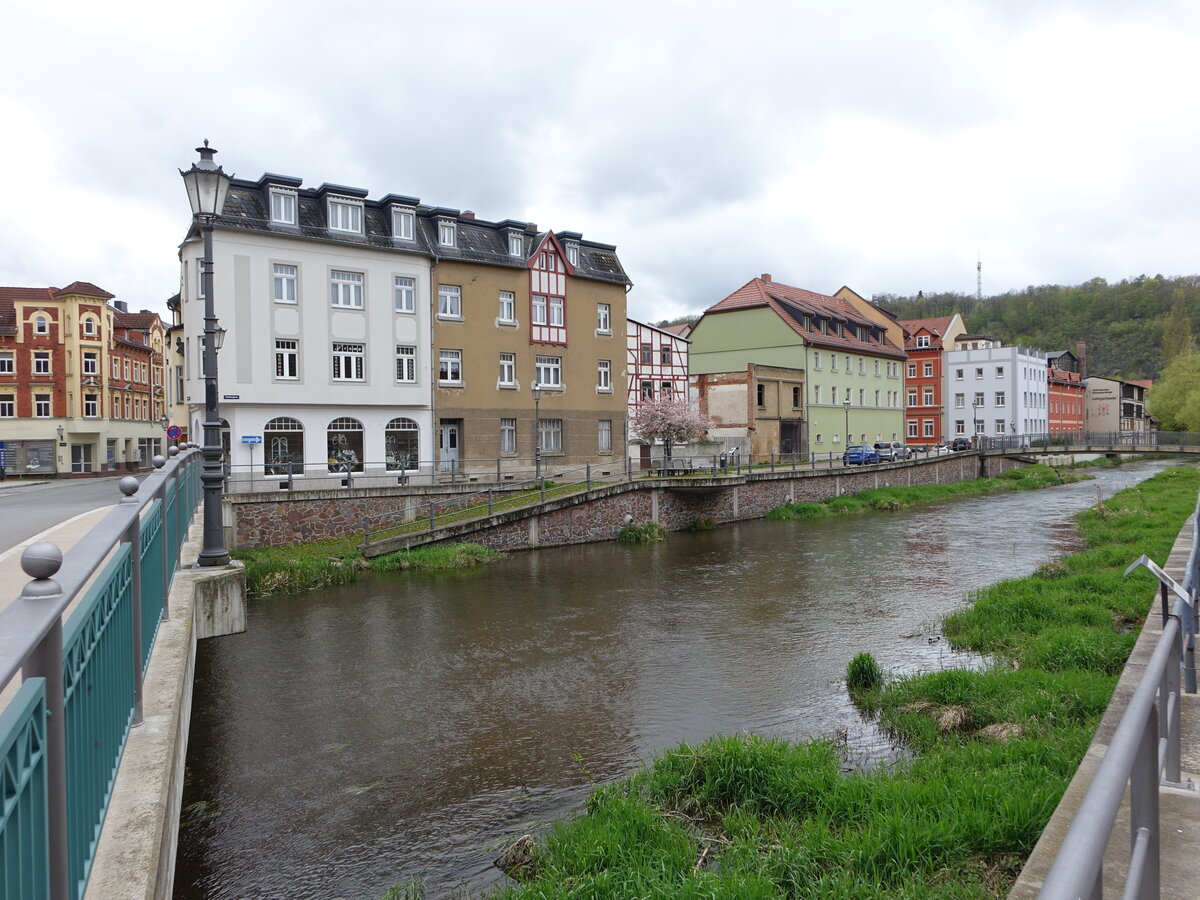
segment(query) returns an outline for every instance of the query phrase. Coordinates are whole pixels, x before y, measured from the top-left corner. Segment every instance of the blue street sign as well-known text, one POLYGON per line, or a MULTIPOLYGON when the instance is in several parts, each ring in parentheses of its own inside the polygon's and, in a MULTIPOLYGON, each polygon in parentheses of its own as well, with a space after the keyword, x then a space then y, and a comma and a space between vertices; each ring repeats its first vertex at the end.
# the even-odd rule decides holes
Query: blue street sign
POLYGON ((253 445, 262 443, 262 435, 241 435, 241 443, 253 445))

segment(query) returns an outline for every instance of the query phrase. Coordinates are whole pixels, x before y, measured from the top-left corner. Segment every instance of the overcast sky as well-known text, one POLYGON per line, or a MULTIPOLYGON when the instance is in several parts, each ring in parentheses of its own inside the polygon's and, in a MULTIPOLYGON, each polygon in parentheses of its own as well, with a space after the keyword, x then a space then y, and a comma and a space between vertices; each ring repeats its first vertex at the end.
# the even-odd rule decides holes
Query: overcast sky
POLYGON ((0 91, 0 284, 27 287, 92 281, 138 308, 166 311, 161 301, 178 290, 177 248, 191 216, 177 169, 190 167, 201 139, 210 138, 226 171, 254 180, 266 171, 365 188, 373 199, 394 191, 494 220, 513 218, 615 244, 631 280, 630 315, 650 322, 702 310, 758 274, 827 294, 846 284, 862 294, 975 290, 978 253, 985 295, 1037 284, 1195 273, 1200 233, 1200 4, 1190 0, 841 0, 826 2, 432 2, 170 2, 5 0, 0 91))

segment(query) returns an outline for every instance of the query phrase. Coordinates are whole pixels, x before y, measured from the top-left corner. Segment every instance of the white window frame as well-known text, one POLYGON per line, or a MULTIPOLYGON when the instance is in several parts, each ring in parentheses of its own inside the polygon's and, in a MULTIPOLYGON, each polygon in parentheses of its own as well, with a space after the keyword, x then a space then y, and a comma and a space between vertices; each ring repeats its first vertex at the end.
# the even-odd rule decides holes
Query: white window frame
POLYGON ((559 296, 549 296, 549 325, 553 327, 562 327, 565 323, 565 309, 564 298, 559 296))
POLYGON ((448 285, 438 284, 438 317, 445 319, 462 319, 461 288, 456 285, 448 285))
POLYGON ((0 374, 15 374, 15 352, 10 350, 0 351, 0 374))
POLYGON ((502 454, 516 454, 516 418, 500 418, 499 446, 499 452, 502 454))
POLYGON ((547 325, 547 297, 543 295, 538 295, 534 294, 531 299, 531 320, 533 325, 547 325))
POLYGON ((923 436, 931 438, 935 436, 935 424, 933 419, 923 420, 923 436))
POLYGON ((996 408, 1006 408, 1006 391, 996 391, 994 395, 994 404, 996 408))
POLYGON ((271 221, 276 224, 293 225, 297 224, 298 201, 296 192, 273 188, 270 191, 270 211, 271 221))
POLYGON ((398 313, 415 314, 415 278, 396 275, 393 280, 393 289, 394 311, 398 313))
POLYGON ((579 244, 572 242, 568 242, 566 245, 566 252, 569 263, 573 266, 577 266, 579 257, 579 244))
POLYGON ((956 368, 956 381, 960 381, 964 380, 964 368, 956 368))
POLYGON ((15 418, 15 407, 16 405, 15 394, 9 393, 4 394, 0 394, 0 418, 15 418))
POLYGON ((934 388, 930 387, 924 387, 922 390, 922 406, 932 406, 934 403, 934 388))
POLYGON ((350 198, 330 197, 327 201, 327 217, 329 230, 346 233, 362 234, 363 228, 363 206, 361 201, 356 201, 350 198))
POLYGON ((930 347, 930 337, 927 335, 918 335, 916 341, 916 347, 922 349, 930 347))
POLYGON ((984 378, 984 369, 981 367, 976 367, 975 372, 975 376, 976 380, 980 380, 984 378))
POLYGON ((365 277, 363 273, 344 270, 330 270, 330 299, 331 305, 338 308, 355 309, 362 309, 364 305, 364 287, 365 277))
POLYGON ((510 256, 517 257, 522 257, 524 254, 524 239, 522 235, 511 231, 508 236, 508 252, 510 256))
POLYGON ((923 365, 923 377, 933 377, 933 362, 924 362, 923 365))
POLYGON ((89 316, 83 319, 81 324, 83 336, 94 337, 97 333, 97 325, 96 321, 93 317, 89 316))
POLYGON ((908 420, 906 424, 907 430, 907 438, 911 440, 917 438, 919 435, 919 421, 914 419, 915 420, 908 420))
POLYGON ((298 266, 290 264, 272 263, 272 292, 274 302, 295 305, 298 301, 298 266))
POLYGON ((603 303, 597 303, 597 333, 602 334, 611 334, 611 308, 609 304, 603 303))
POLYGON ((954 408, 959 409, 965 409, 965 394, 961 393, 957 393, 955 396, 955 401, 954 408))
POLYGON ((917 389, 913 388, 907 390, 907 400, 908 406, 913 407, 917 406, 917 389))
POLYGON ((85 394, 83 400, 83 418, 99 418, 100 399, 98 394, 85 394))
POLYGON ((37 316, 34 322, 34 334, 39 335, 45 335, 49 333, 49 325, 47 317, 43 316, 37 316))
POLYGON ((52 417, 52 394, 34 394, 34 418, 48 418, 52 417))
POLYGON ((612 393, 611 368, 611 360, 598 360, 597 367, 597 392, 612 393))
POLYGON ((1004 366, 1001 365, 996 367, 995 372, 997 379, 1002 379, 1004 376, 1004 366))
POLYGON ((392 208, 392 235, 395 240, 410 241, 415 241, 415 211, 408 209, 402 209, 392 208))
POLYGON ((813 367, 816 371, 821 369, 821 352, 815 349, 813 359, 813 367))
POLYGON ((336 382, 365 382, 365 344, 357 342, 334 342, 332 346, 332 380, 336 382))
POLYGON ((99 351, 83 351, 82 356, 82 365, 81 370, 83 375, 96 376, 99 374, 99 351))
POLYGON ((395 345, 395 352, 396 356, 395 377, 397 383, 410 384, 417 382, 416 366, 417 360, 416 345, 395 345))
POLYGON ((34 351, 32 359, 32 374, 39 376, 52 374, 52 354, 48 351, 34 351))
POLYGON ((598 453, 605 454, 612 452, 612 420, 607 420, 601 419, 597 420, 598 432, 598 453))
POLYGON ((562 358, 549 356, 535 356, 535 381, 542 389, 559 389, 563 388, 562 375, 562 358))
POLYGON ((298 347, 298 339, 275 339, 275 379, 280 380, 297 380, 299 376, 298 347))
POLYGON ((438 246, 456 248, 456 222, 451 219, 440 218, 437 220, 438 246))
POLYGON ((500 323, 509 324, 516 324, 515 309, 515 293, 510 291, 502 291, 498 291, 498 311, 497 318, 500 323))
POLYGON ((563 420, 542 418, 539 422, 539 443, 542 453, 561 453, 563 449, 563 420))
POLYGON ((516 359, 516 354, 509 352, 501 352, 499 355, 499 365, 498 388, 516 388, 517 384, 515 375, 516 359))
POLYGON ((461 385, 463 381, 462 360, 462 351, 454 349, 439 349, 439 384, 461 385))

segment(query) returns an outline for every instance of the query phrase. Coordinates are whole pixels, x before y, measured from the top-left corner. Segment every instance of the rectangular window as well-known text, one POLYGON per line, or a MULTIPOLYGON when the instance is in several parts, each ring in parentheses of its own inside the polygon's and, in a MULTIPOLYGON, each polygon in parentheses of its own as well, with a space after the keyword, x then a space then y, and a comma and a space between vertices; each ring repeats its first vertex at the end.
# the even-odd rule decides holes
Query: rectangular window
POLYGON ((509 256, 520 257, 524 255, 524 239, 519 233, 509 233, 508 240, 509 256))
POLYGON ((821 385, 814 385, 813 389, 814 403, 819 405, 821 402, 821 385))
POLYGON ((562 452, 563 447, 562 434, 562 419, 541 419, 539 423, 539 430, 540 446, 543 452, 562 452))
POLYGON ((516 382, 515 375, 515 353, 499 353, 499 375, 498 384, 501 386, 515 386, 516 382))
POLYGON ((816 371, 821 369, 821 354, 819 350, 816 351, 814 351, 813 360, 813 367, 816 371))
POLYGON ((673 382, 665 381, 660 384, 661 398, 665 400, 670 400, 673 395, 673 382))
POLYGON ((452 285, 438 285, 438 316, 457 318, 462 318, 460 286, 452 285))
POLYGON ((498 297, 498 319, 502 322, 515 322, 515 296, 513 292, 505 291, 500 291, 498 297))
POLYGON ((984 392, 975 392, 973 399, 973 406, 984 406, 984 392))
POLYGON ((654 398, 654 387, 652 381, 644 380, 640 382, 640 394, 642 399, 652 401, 654 398))
POLYGON ((332 376, 335 381, 364 381, 364 345, 360 343, 347 343, 335 342, 333 345, 332 376))
POLYGON ((835 354, 831 354, 831 371, 836 373, 838 370, 838 356, 835 354))
POLYGON ((396 364, 395 373, 396 381, 402 383, 413 383, 417 382, 416 369, 416 347, 409 345, 396 345, 395 351, 396 355, 396 364))
POLYGON ((935 427, 934 420, 928 419, 923 420, 923 437, 934 437, 935 433, 934 429, 935 427))
POLYGON ((994 425, 995 423, 995 430, 997 434, 1004 434, 1006 426, 1005 420, 1001 419, 996 419, 994 425))
POLYGON ((278 339, 275 342, 275 376, 279 379, 298 379, 298 340, 278 339))
POLYGON ((612 453, 612 420, 598 420, 598 453, 612 453))
POLYGON ((881 375, 881 366, 880 362, 877 358, 874 362, 874 374, 877 378, 881 375))
POLYGON ((185 402, 184 387, 184 367, 181 365, 175 365, 175 393, 174 402, 178 403, 185 402))
POLYGON ((500 444, 499 448, 501 453, 516 453, 516 418, 500 418, 500 444))
POLYGON ((858 406, 865 406, 865 389, 860 388, 858 392, 858 406))
POLYGON ((567 243, 566 248, 567 258, 571 265, 576 266, 578 265, 579 255, 579 246, 574 243, 567 243))
POLYGON ((82 363, 82 373, 85 375, 98 375, 99 371, 99 356, 97 352, 93 351, 84 351, 82 363))
POLYGON ((51 415, 51 394, 35 394, 34 399, 34 413, 35 417, 44 418, 49 418, 51 415))
POLYGON ((611 374, 611 362, 608 360, 598 360, 597 377, 597 390, 604 392, 610 392, 612 389, 611 374))
POLYGON ((664 345, 660 349, 660 355, 661 365, 668 366, 672 364, 672 347, 664 345))
POLYGON ((850 355, 845 355, 845 372, 850 373, 852 369, 852 364, 850 355))
POLYGON ((933 366, 932 362, 927 362, 923 364, 923 375, 926 377, 931 377, 933 374, 933 366))
POLYGON ((0 418, 11 418, 15 417, 15 403, 13 394, 0 394, 0 418))
POLYGON ((974 422, 975 433, 981 435, 985 433, 985 422, 981 419, 974 422))
POLYGON ((270 194, 271 206, 271 218, 273 222, 281 224, 295 225, 297 221, 296 210, 297 197, 294 193, 272 190, 270 194))
POLYGON ((1006 393, 1003 391, 996 391, 994 397, 995 401, 995 405, 998 409, 1006 406, 1006 393))
POLYGON ((911 407, 916 405, 917 401, 917 389, 909 389, 907 392, 907 405, 911 407))
POLYGON ((830 403, 834 405, 838 404, 838 389, 836 385, 831 388, 831 394, 830 403))
POLYGON ((760 408, 765 408, 765 385, 761 384, 756 384, 756 405, 760 408))
POLYGON ((907 420, 907 437, 910 439, 914 439, 918 437, 918 424, 917 420, 907 420))
POLYGON ((455 221, 442 219, 438 221, 438 244, 445 247, 455 247, 456 243, 456 225, 455 221))
POLYGON ((33 354, 33 374, 38 375, 47 375, 51 374, 51 356, 50 352, 36 351, 33 354))
POLYGON ((1004 366, 997 366, 995 372, 996 370, 996 378, 1001 380, 1004 376, 1004 366))
POLYGON ((332 199, 328 200, 328 209, 329 229, 334 230, 362 234, 362 206, 356 203, 332 199))
POLYGON ((932 406, 934 403, 934 389, 930 387, 923 388, 923 406, 932 406))
POLYGON ((961 367, 956 370, 956 380, 961 381, 964 377, 964 371, 961 367))
POLYGON ((535 380, 541 387, 562 387, 561 364, 561 357, 536 356, 535 380))
POLYGON ((0 374, 15 374, 14 351, 0 351, 0 374))
POLYGON ((792 389, 792 405, 793 409, 800 409, 802 405, 801 388, 795 385, 792 389))
POLYGON ((547 301, 545 296, 535 295, 532 298, 532 322, 536 325, 545 325, 547 322, 547 301))
POLYGON ((653 365, 653 350, 651 344, 647 343, 643 343, 640 348, 641 352, 641 364, 646 365, 653 365))
POLYGON ((99 416, 99 400, 98 395, 92 394, 84 394, 83 416, 89 418, 94 418, 99 416))
POLYGON ((462 384, 462 352, 458 350, 439 350, 439 382, 446 384, 462 384))
POLYGON ((930 337, 927 335, 918 335, 916 345, 919 348, 928 348, 930 345, 930 337))
POLYGON ((603 333, 611 333, 611 312, 609 304, 597 304, 597 331, 603 333))
POLYGON ((408 277, 394 276, 394 311, 401 313, 415 313, 415 279, 408 277))
POLYGON ((984 378, 984 371, 982 367, 977 367, 975 370, 975 377, 977 380, 984 378))
POLYGON ((954 396, 954 408, 961 409, 965 407, 965 395, 961 393, 956 393, 954 396))
POLYGON ((860 357, 858 360, 858 372, 861 376, 865 374, 865 359, 860 357))
POLYGON ((297 267, 293 265, 279 264, 273 264, 273 297, 275 302, 286 303, 297 303, 297 267))
POLYGON ((415 216, 412 210, 394 209, 392 218, 393 238, 400 240, 411 241, 415 239, 415 216))
POLYGON ((955 420, 955 435, 965 435, 965 424, 964 420, 955 420))
POLYGON ((363 285, 364 277, 362 273, 333 270, 330 275, 331 299, 332 306, 362 309, 363 305, 363 285))
POLYGON ((551 326, 563 326, 565 322, 564 307, 564 298, 553 296, 549 298, 549 313, 551 326))
POLYGON ((880 390, 874 390, 874 405, 878 408, 880 405, 880 398, 881 394, 880 390))

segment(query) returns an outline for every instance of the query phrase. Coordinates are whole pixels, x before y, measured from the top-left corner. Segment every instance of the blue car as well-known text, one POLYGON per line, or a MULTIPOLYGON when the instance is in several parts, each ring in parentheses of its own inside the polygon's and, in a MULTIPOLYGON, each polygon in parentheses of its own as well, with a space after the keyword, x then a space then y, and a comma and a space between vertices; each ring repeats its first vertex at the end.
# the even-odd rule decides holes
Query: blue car
POLYGON ((847 448, 843 455, 843 461, 844 465, 854 465, 877 464, 881 461, 878 452, 872 447, 865 445, 854 445, 847 448))

